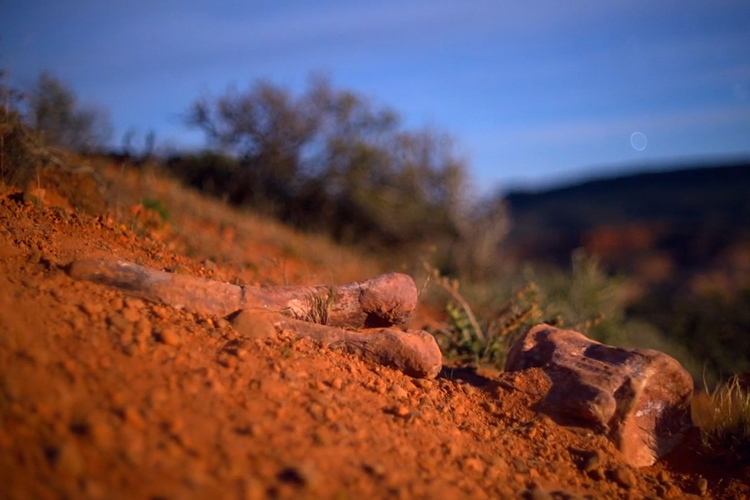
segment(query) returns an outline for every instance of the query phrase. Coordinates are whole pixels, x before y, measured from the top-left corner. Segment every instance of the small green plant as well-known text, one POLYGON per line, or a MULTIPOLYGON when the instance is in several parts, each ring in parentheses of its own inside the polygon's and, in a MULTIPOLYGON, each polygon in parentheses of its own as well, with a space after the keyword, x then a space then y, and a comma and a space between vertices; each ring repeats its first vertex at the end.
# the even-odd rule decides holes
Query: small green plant
POLYGON ((163 202, 157 199, 150 198, 146 198, 141 203, 146 210, 151 210, 157 213, 160 217, 162 222, 168 222, 170 218, 170 213, 168 209, 163 202))
POLYGON ((729 463, 747 463, 750 459, 750 394, 741 382, 740 377, 734 376, 727 383, 719 384, 712 392, 707 389, 695 395, 692 401, 691 410, 694 424, 699 428, 704 446, 712 452, 721 456, 729 463))
POLYGON ((601 342, 617 345, 627 344, 628 337, 619 280, 605 275, 596 258, 577 250, 572 256, 571 271, 555 269, 535 269, 529 265, 524 266, 521 273, 513 272, 504 277, 465 282, 465 292, 461 293, 459 279, 445 277, 431 265, 423 261, 423 265, 429 274, 429 282, 436 284, 449 294, 450 299, 445 308, 447 319, 445 328, 434 332, 446 356, 480 364, 489 364, 502 368, 511 345, 529 328, 540 323, 574 330, 601 342))
POLYGON ((490 320, 484 322, 484 329, 476 317, 469 303, 459 292, 460 284, 459 280, 442 276, 439 271, 425 262, 424 267, 430 274, 430 279, 451 295, 451 299, 444 308, 448 319, 445 327, 433 332, 446 356, 462 361, 495 366, 502 368, 511 345, 525 330, 541 320, 538 289, 534 283, 529 283, 513 294, 511 298, 497 310, 490 320))

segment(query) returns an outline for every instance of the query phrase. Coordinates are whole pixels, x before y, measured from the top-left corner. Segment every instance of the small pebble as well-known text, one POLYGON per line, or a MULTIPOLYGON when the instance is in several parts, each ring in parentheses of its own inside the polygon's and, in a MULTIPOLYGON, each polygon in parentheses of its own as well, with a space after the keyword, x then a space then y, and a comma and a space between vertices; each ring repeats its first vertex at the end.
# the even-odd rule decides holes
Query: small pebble
POLYGON ((601 480, 605 479, 605 475, 601 468, 597 468, 592 470, 588 473, 591 478, 595 480, 601 480))
POLYGON ((496 413, 497 411, 497 405, 494 403, 486 401, 484 401, 481 406, 486 411, 490 413, 496 413))
POLYGON ((601 453, 597 450, 593 450, 584 460, 582 466, 582 470, 585 472, 589 472, 599 468, 601 464, 602 460, 601 453))
POLYGON ((150 321, 144 317, 143 317, 138 320, 135 326, 134 331, 134 335, 136 339, 140 342, 145 342, 152 334, 152 327, 150 321))
POLYGON ((515 468, 517 472, 524 474, 529 472, 529 470, 528 466, 525 461, 517 457, 515 457, 512 461, 515 468))
POLYGON ((141 317, 141 312, 135 309, 127 307, 122 310, 122 315, 124 319, 132 323, 137 322, 141 317))
POLYGON ((171 310, 166 307, 157 305, 152 307, 152 311, 158 318, 165 319, 169 318, 172 313, 171 310))
POLYGON ((478 458, 472 457, 473 458, 468 458, 463 461, 463 468, 476 473, 480 473, 484 472, 485 466, 484 462, 478 458))
POLYGON ((140 299, 133 297, 124 297, 124 304, 129 308, 137 310, 141 310, 145 307, 145 303, 140 299))
POLYGON ((135 428, 141 430, 145 429, 146 424, 139 412, 133 406, 128 406, 123 409, 122 414, 124 420, 135 428))
POLYGON ((666 484, 670 482, 670 478, 668 473, 664 470, 661 470, 657 473, 656 478, 659 482, 664 483, 666 484))
POLYGON ((381 463, 376 462, 372 463, 363 465, 364 471, 373 476, 383 478, 386 474, 386 469, 381 463))
POLYGON ((57 447, 54 463, 56 469, 60 470, 72 475, 78 475, 83 471, 84 465, 81 455, 75 442, 70 441, 63 444, 58 448, 57 447))
POLYGON ((435 383, 431 380, 425 379, 415 379, 411 382, 416 386, 423 389, 429 389, 433 387, 435 383))
POLYGON ((399 385, 397 384, 393 384, 390 388, 390 393, 398 399, 404 399, 408 397, 408 392, 399 385))
POLYGON ((534 485, 534 486, 525 492, 524 497, 529 500, 551 500, 554 498, 549 493, 544 490, 538 485, 534 485))
POLYGON ((232 325, 237 332, 241 337, 255 339, 268 339, 276 337, 277 333, 275 327, 267 318, 260 315, 242 311, 232 319, 232 325))
POLYGON ((636 480, 635 476, 631 470, 625 467, 620 466, 613 470, 612 473, 613 478, 618 484, 624 488, 629 489, 633 488, 636 484, 636 480))
POLYGON ((99 314, 104 310, 101 304, 99 304, 88 302, 86 302, 81 305, 81 309, 89 316, 95 316, 99 314))
POLYGON ((658 484, 654 489, 655 493, 658 498, 665 498, 667 493, 667 489, 664 485, 660 484, 658 484))
POLYGON ((173 329, 169 328, 164 328, 159 334, 159 340, 164 344, 170 346, 175 346, 179 345, 180 341, 180 337, 173 329))
POLYGON ((132 331, 133 327, 131 322, 126 319, 120 314, 112 314, 107 320, 110 325, 115 328, 121 331, 132 331))
POLYGON ((410 413, 410 412, 409 408, 403 405, 400 405, 395 408, 393 412, 396 416, 403 417, 407 417, 410 413))

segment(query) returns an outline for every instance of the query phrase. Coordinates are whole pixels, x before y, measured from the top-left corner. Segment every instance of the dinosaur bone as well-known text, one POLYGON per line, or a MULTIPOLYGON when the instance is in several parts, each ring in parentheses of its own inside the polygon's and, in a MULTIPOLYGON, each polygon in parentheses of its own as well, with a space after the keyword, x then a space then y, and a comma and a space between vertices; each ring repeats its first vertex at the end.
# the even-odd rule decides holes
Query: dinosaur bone
POLYGON ((407 275, 396 273, 382 275, 369 280, 334 287, 314 286, 239 286, 202 278, 163 272, 120 260, 80 260, 69 264, 67 271, 74 279, 91 281, 120 289, 148 300, 199 313, 226 316, 236 313, 254 315, 270 323, 277 330, 289 331, 300 337, 309 337, 320 341, 332 349, 341 349, 373 362, 396 368, 413 377, 434 378, 442 368, 442 356, 435 338, 422 330, 401 330, 388 327, 405 322, 416 307, 417 291, 413 280, 407 275))
POLYGON ((421 330, 404 330, 393 328, 368 328, 360 330, 351 330, 312 323, 288 317, 279 313, 260 313, 249 311, 242 311, 233 320, 233 324, 237 324, 242 316, 247 316, 250 324, 257 328, 258 322, 268 322, 278 331, 290 332, 299 337, 313 338, 332 350, 338 349, 359 356, 372 362, 397 369, 414 378, 434 378, 442 368, 442 355, 435 339, 431 334, 421 330))
POLYGON ((382 327, 404 323, 415 309, 417 301, 417 288, 409 276, 398 273, 385 274, 368 280, 333 287, 319 286, 240 286, 192 276, 164 272, 121 260, 78 260, 69 265, 68 274, 75 279, 88 280, 123 290, 153 302, 161 303, 199 313, 223 316, 242 310, 254 309, 281 313, 294 318, 325 325, 350 328, 371 327, 382 327))
POLYGON ((555 415, 565 414, 588 424, 606 435, 622 453, 626 462, 637 467, 650 465, 677 446, 691 425, 690 402, 693 391, 693 380, 676 359, 651 349, 612 347, 592 340, 574 331, 557 329, 544 323, 532 328, 512 345, 506 361, 505 371, 519 371, 534 367, 540 367, 551 380, 552 386, 542 402, 542 410, 555 415))

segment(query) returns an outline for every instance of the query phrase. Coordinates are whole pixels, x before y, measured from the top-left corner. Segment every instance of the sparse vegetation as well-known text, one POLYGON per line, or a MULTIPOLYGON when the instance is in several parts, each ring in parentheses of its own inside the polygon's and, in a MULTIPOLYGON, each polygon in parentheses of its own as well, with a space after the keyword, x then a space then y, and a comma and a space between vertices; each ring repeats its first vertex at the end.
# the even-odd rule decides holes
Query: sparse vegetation
POLYGON ((168 222, 170 218, 170 214, 169 210, 161 200, 153 198, 145 198, 142 202, 142 206, 147 210, 151 210, 155 211, 163 222, 168 222))
POLYGON ((538 290, 534 283, 530 283, 514 293, 510 299, 490 318, 482 321, 485 326, 481 326, 467 301, 459 292, 460 282, 456 279, 451 279, 441 275, 437 269, 425 264, 432 280, 450 295, 450 301, 444 306, 447 319, 443 328, 433 331, 444 354, 450 359, 476 364, 494 365, 502 370, 511 345, 526 329, 540 321, 541 315, 538 290))
MULTIPOLYGON (((606 275, 597 258, 578 250, 572 257, 570 271, 525 265, 515 272, 506 272, 502 277, 479 281, 466 280, 462 282, 443 276, 433 267, 426 265, 430 281, 449 294, 446 300, 426 292, 426 300, 443 304, 445 318, 444 327, 433 330, 446 354, 461 361, 476 364, 488 364, 502 369, 510 344, 532 326, 542 322, 558 327, 571 329, 582 333, 599 342, 626 347, 641 347, 657 349, 672 355, 697 379, 706 367, 682 347, 650 324, 628 318, 625 313, 626 304, 622 279, 606 275)), ((713 373, 709 373, 709 379, 713 379, 713 373)))
POLYGON ((449 293, 450 299, 445 309, 448 318, 447 327, 437 333, 448 354, 453 354, 461 359, 503 367, 508 350, 513 341, 530 327, 541 322, 576 330, 602 342, 621 345, 627 341, 623 338, 624 326, 623 305, 618 299, 618 280, 605 276, 596 259, 580 251, 573 255, 571 273, 554 270, 541 271, 527 266, 519 276, 506 275, 504 281, 492 280, 481 283, 469 282, 466 288, 467 299, 459 293, 460 281, 441 276, 437 270, 428 266, 432 280, 449 293), (469 303, 475 303, 478 320, 469 303))
POLYGON ((703 443, 711 453, 720 456, 729 465, 735 465, 747 463, 750 458, 750 394, 745 386, 743 386, 739 377, 735 375, 728 382, 717 385, 715 389, 710 391, 706 388, 693 398, 692 409, 692 416, 694 424, 700 429, 703 443))

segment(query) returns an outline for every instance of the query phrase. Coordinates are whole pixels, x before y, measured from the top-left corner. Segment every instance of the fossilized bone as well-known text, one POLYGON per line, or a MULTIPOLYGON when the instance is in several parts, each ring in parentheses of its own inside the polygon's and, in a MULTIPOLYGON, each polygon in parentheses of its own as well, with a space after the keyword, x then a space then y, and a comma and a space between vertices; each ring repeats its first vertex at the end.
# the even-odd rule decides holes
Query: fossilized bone
POLYGON ((122 260, 78 260, 68 266, 68 274, 75 279, 91 281, 117 288, 150 301, 161 303, 199 313, 224 316, 241 311, 269 314, 268 318, 276 328, 290 331, 299 337, 312 337, 334 348, 340 348, 381 364, 397 368, 414 377, 434 377, 441 369, 442 357, 434 337, 426 332, 415 330, 403 331, 388 327, 404 323, 416 307, 417 291, 413 280, 407 275, 396 273, 385 274, 369 280, 334 287, 316 286, 242 286, 196 277, 159 271, 122 260), (360 331, 353 331, 354 328, 366 328, 360 331))
POLYGON ((385 274, 369 280, 334 287, 314 286, 240 286, 197 277, 160 271, 121 260, 80 260, 72 263, 68 269, 69 275, 75 279, 91 281, 118 288, 154 302, 162 303, 200 313, 224 316, 243 309, 254 309, 281 313, 291 317, 325 325, 351 328, 370 327, 384 327, 405 322, 416 307, 417 293, 415 284, 409 276, 398 273, 385 274))
POLYGON ((543 411, 571 416, 580 422, 587 423, 608 437, 621 452, 625 461, 635 467, 648 466, 677 446, 691 426, 690 402, 693 392, 693 379, 677 360, 659 351, 640 348, 623 348, 601 344, 575 331, 559 329, 541 323, 530 329, 512 345, 507 357, 505 370, 511 372, 536 367, 541 368, 553 384, 540 405, 543 411))
POLYGON ((279 313, 254 313, 250 311, 244 311, 240 313, 252 316, 254 320, 267 321, 278 331, 290 332, 299 337, 305 337, 314 339, 331 349, 340 349, 376 363, 398 369, 406 374, 416 378, 434 378, 442 368, 442 355, 433 335, 421 330, 402 330, 394 328, 368 328, 360 330, 351 330, 317 324, 292 318, 279 313))

